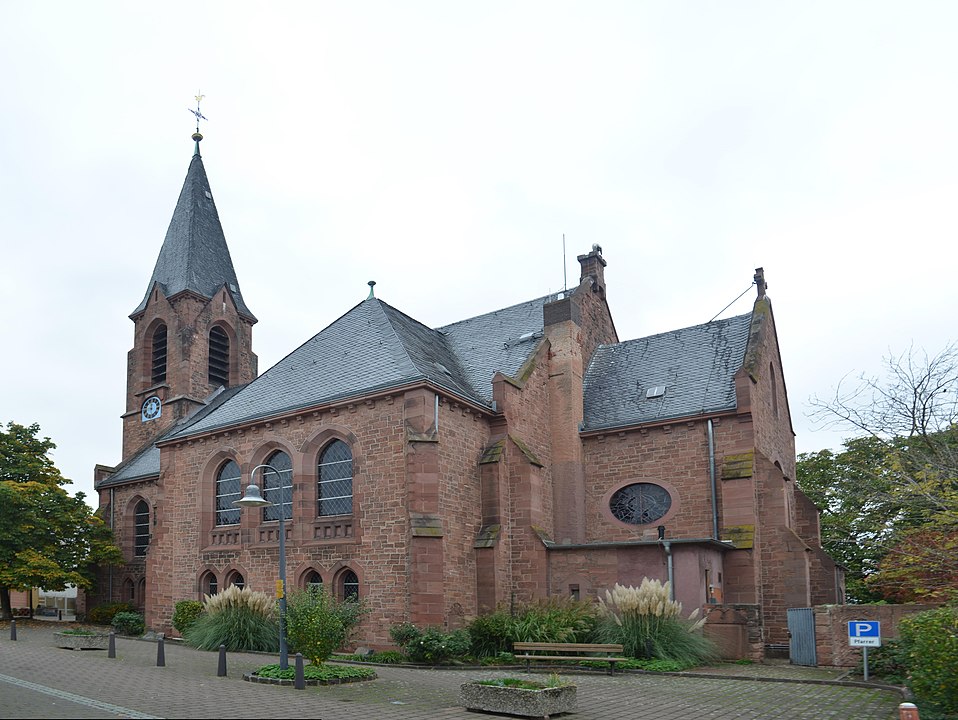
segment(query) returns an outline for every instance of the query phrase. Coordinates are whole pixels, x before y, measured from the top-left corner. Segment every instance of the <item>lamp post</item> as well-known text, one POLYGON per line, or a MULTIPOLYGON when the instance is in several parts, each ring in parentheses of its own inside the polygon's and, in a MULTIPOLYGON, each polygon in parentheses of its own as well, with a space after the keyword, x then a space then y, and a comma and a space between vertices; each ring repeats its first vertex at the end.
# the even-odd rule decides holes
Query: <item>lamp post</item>
MULTIPOLYGON (((285 621, 286 611, 286 566, 285 543, 285 513, 281 495, 279 518, 279 568, 280 632, 280 667, 284 670, 288 668, 288 656, 285 621)), ((280 481, 279 491, 285 489, 280 471, 268 464, 262 464, 253 468, 250 474, 250 482, 243 497, 232 504, 242 507, 256 508, 274 505, 275 504, 263 498, 258 487, 255 483, 255 471, 262 469, 272 471, 280 481)))

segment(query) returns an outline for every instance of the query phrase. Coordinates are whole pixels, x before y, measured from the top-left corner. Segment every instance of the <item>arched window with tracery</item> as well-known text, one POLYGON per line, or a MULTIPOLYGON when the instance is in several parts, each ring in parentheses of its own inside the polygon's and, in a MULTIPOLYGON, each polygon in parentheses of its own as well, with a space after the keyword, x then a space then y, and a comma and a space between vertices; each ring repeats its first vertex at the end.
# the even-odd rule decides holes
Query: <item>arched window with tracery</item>
POLYGON ((292 516, 292 463, 289 455, 282 451, 275 451, 267 460, 265 464, 272 467, 262 468, 263 486, 263 498, 274 504, 263 507, 263 522, 279 520, 282 511, 284 520, 289 520, 292 516))
POLYGON ((134 512, 134 557, 143 557, 146 555, 150 537, 150 514, 148 502, 141 500, 135 505, 134 512))
POLYGON ((151 384, 155 385, 166 382, 167 372, 167 328, 165 324, 160 324, 154 330, 151 340, 151 384))
POLYGON ((238 465, 235 461, 231 460, 222 465, 216 476, 216 505, 215 522, 216 526, 240 524, 241 509, 232 503, 241 498, 241 473, 238 465))
POLYGON ((338 439, 331 442, 320 455, 318 465, 318 516, 344 515, 352 513, 353 486, 352 454, 349 445, 338 439))

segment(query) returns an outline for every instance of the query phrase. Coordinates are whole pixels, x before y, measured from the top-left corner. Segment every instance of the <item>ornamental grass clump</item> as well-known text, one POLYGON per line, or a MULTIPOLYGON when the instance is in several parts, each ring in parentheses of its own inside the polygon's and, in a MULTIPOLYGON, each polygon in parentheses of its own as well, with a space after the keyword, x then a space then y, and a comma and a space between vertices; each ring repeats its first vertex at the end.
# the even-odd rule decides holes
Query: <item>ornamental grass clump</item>
POLYGON ((183 635, 186 642, 200 649, 217 650, 221 644, 229 651, 254 651, 277 652, 279 644, 279 628, 275 602, 271 595, 231 586, 225 590, 212 596, 204 595, 204 611, 187 630, 183 635))
POLYGON ((705 620, 699 618, 697 609, 687 618, 682 617, 682 604, 670 599, 670 584, 644 578, 639 587, 616 585, 599 598, 600 621, 596 634, 601 641, 622 644, 626 655, 634 658, 672 660, 691 667, 715 658, 716 652, 713 643, 700 633, 705 620))

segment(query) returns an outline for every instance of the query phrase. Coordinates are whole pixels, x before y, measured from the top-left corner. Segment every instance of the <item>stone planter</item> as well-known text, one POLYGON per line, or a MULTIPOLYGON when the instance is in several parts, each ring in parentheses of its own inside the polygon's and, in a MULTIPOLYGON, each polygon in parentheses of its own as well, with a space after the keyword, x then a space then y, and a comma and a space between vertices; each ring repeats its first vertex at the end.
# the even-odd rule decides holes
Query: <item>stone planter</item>
POLYGON ((577 689, 575 685, 538 689, 526 689, 482 684, 471 682, 460 685, 459 704, 469 710, 530 717, 546 718, 555 714, 575 711, 577 707, 576 694, 577 689))
POLYGON ((60 632, 54 632, 56 647, 76 650, 99 649, 104 650, 108 649, 109 634, 99 633, 88 635, 79 635, 60 632))

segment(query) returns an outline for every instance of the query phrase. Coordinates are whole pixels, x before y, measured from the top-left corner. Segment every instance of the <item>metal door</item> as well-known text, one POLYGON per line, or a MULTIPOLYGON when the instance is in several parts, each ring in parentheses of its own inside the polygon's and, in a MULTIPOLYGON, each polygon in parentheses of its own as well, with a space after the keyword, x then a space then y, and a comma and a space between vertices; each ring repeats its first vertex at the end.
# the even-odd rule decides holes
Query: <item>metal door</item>
POLYGON ((787 612, 787 621, 789 636, 790 663, 798 665, 807 666, 817 666, 814 613, 812 608, 789 608, 787 612))

